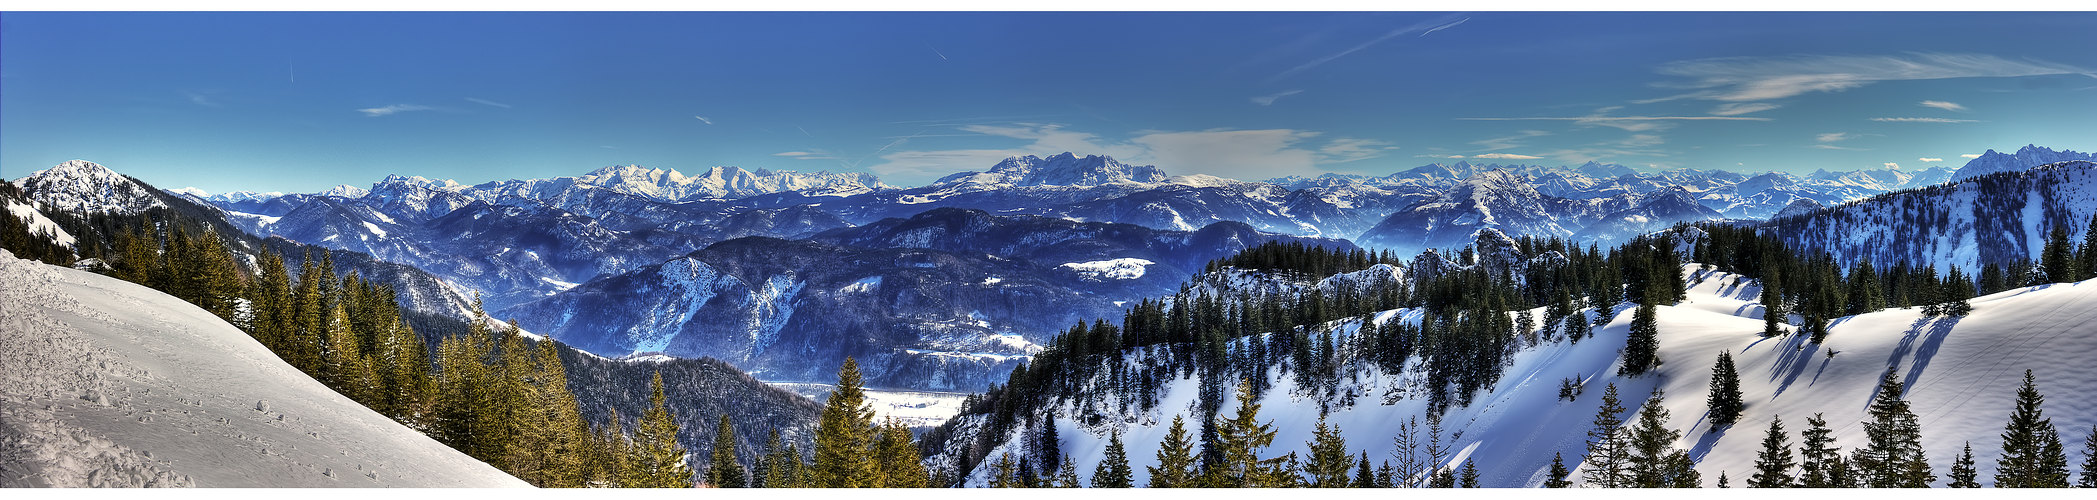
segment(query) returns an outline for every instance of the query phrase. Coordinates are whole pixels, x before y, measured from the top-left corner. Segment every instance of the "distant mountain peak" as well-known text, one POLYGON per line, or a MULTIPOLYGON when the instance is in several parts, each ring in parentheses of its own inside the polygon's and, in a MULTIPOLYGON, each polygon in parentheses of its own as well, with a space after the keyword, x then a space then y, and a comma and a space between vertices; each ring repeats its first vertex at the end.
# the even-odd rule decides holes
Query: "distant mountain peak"
POLYGON ((2069 150, 2055 150, 2029 143, 2012 154, 2006 154, 1990 149, 1969 161, 1952 175, 1951 180, 1965 179, 1994 173, 2025 170, 2035 166, 2074 160, 2097 160, 2097 155, 2069 150))
POLYGON ((166 206, 149 188, 102 165, 84 160, 69 160, 51 168, 36 172, 22 178, 16 182, 37 201, 61 210, 83 213, 111 213, 127 215, 166 206))
POLYGON ((1100 155, 1078 156, 1070 151, 1044 157, 1030 155, 1009 156, 985 172, 963 172, 947 176, 934 183, 941 184, 964 182, 993 185, 1030 186, 1094 186, 1123 182, 1148 183, 1164 182, 1169 178, 1160 168, 1147 165, 1138 166, 1124 164, 1108 156, 1100 155))

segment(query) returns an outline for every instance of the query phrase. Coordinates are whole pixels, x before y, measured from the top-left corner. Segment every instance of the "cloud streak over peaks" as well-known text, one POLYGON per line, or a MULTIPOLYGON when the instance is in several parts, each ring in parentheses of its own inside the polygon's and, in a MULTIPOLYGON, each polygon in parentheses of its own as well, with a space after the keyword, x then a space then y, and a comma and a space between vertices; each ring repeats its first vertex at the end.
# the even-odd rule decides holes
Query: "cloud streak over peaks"
POLYGON ((1938 118, 1930 117, 1876 117, 1870 119, 1871 121, 1884 122, 1907 123, 1968 123, 1977 122, 1979 120, 1938 118))
POLYGON ((396 104, 374 108, 357 109, 356 111, 363 113, 368 117, 382 117, 404 112, 423 111, 431 110, 435 108, 427 106, 412 104, 396 104))
POLYGON ((1988 77, 2014 77, 2092 73, 2088 69, 2037 60, 2013 60, 1991 55, 1969 54, 1918 53, 1899 56, 1853 56, 1819 55, 1726 57, 1677 61, 1659 67, 1659 73, 1688 78, 1689 82, 1671 85, 1699 91, 1672 97, 1744 102, 1779 99, 1815 92, 1838 92, 1882 81, 1988 77))

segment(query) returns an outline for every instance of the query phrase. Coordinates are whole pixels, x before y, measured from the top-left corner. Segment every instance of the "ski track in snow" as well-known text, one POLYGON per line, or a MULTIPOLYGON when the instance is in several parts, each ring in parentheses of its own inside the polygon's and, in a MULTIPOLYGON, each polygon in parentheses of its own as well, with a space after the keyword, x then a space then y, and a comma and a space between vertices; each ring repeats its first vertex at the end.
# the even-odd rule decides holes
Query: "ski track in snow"
POLYGON ((518 487, 524 483, 342 397, 285 363, 247 335, 202 310, 165 294, 112 278, 20 260, 0 250, 0 352, 0 440, 0 487, 41 486, 157 487, 162 486, 243 487, 518 487))
MULTIPOLYGON (((1989 484, 2023 370, 2033 369, 2050 417, 2074 463, 2097 413, 2097 374, 2084 367, 2097 356, 2097 339, 2085 327, 2097 319, 2097 281, 2016 289, 1974 299, 1975 312, 1964 318, 1921 318, 1918 308, 1885 310, 1836 320, 1824 346, 1811 344, 1801 335, 1761 339, 1759 287, 1754 280, 1688 265, 1684 274, 1695 278, 1684 303, 1658 307, 1662 366, 1642 377, 1622 377, 1615 373, 1635 305, 1618 304, 1609 323, 1575 345, 1561 339, 1519 351, 1491 392, 1479 392, 1468 407, 1453 407, 1444 417, 1444 441, 1454 453, 1447 466, 1475 459, 1482 486, 1537 487, 1544 481, 1553 453, 1563 453, 1577 483, 1588 431, 1606 384, 1616 384, 1628 427, 1655 386, 1665 391, 1670 427, 1684 434, 1674 445, 1690 452, 1707 487, 1724 471, 1738 487, 1746 481, 1771 418, 1780 416, 1795 451, 1809 416, 1822 412, 1844 454, 1866 443, 1862 425, 1881 374, 1892 365, 1922 426, 1923 443, 1939 487, 1948 482, 1949 467, 1966 442, 1974 446, 1980 482, 1989 484), (1711 367, 1719 351, 1733 351, 1747 408, 1736 425, 1714 430, 1704 415, 1711 367), (1585 379, 1582 394, 1573 402, 1558 400, 1556 378, 1585 379)), ((1161 388, 1157 410, 1091 428, 1077 423, 1081 411, 1068 405, 1057 408, 1063 453, 1074 458, 1085 477, 1103 456, 1109 430, 1121 430, 1137 485, 1145 484, 1160 441, 1175 414, 1190 416, 1188 432, 1200 429, 1192 417, 1196 380, 1176 378, 1161 388)), ((1342 379, 1338 389, 1365 393, 1353 406, 1331 410, 1327 422, 1341 428, 1351 453, 1367 452, 1373 466, 1393 457, 1396 428, 1409 417, 1424 416, 1425 400, 1415 391, 1391 405, 1378 404, 1383 392, 1393 386, 1413 388, 1417 358, 1396 377, 1372 368, 1359 372, 1359 383, 1342 379)), ((1295 393, 1294 376, 1271 372, 1273 388, 1261 398, 1260 419, 1280 431, 1263 457, 1294 453, 1305 458, 1319 412, 1317 402, 1295 393)), ((1408 310, 1379 313, 1373 321, 1418 321, 1418 314, 1408 310)), ((1359 325, 1353 319, 1336 321, 1336 337, 1350 336, 1359 325)), ((990 456, 1025 449, 1008 438, 990 456)), ((978 467, 969 484, 983 486, 988 467, 978 467)), ((1227 397, 1219 415, 1229 416, 1237 405, 1227 397)))

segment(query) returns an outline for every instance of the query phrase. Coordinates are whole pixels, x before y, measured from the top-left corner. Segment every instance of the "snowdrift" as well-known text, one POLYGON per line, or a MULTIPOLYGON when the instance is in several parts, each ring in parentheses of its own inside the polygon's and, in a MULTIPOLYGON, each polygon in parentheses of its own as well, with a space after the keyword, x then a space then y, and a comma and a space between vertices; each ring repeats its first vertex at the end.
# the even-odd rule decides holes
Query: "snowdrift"
MULTIPOLYGON (((1837 319, 1824 346, 1808 343, 1803 335, 1763 339, 1759 287, 1753 281, 1688 265, 1688 301, 1658 308, 1661 367, 1639 378, 1615 375, 1635 305, 1620 304, 1610 324, 1574 345, 1560 339, 1520 351, 1494 388, 1444 415, 1444 442, 1451 444, 1450 466, 1475 460, 1483 487, 1538 487, 1543 483, 1554 453, 1563 453, 1569 468, 1579 462, 1606 384, 1617 385, 1628 426, 1655 387, 1665 391, 1670 427, 1684 432, 1676 446, 1689 451, 1708 488, 1725 472, 1735 487, 1744 486, 1771 418, 1781 417, 1794 450, 1808 417, 1823 412, 1843 453, 1866 443, 1862 422, 1882 374, 1891 367, 1906 385, 1906 395, 1922 426, 1922 442, 1940 487, 1963 444, 1971 441, 1983 485, 1991 483, 2003 431, 2025 368, 2033 370, 2049 416, 2075 464, 2097 414, 2097 374, 2086 367, 2097 355, 2097 280, 2017 289, 1974 299, 1974 313, 1964 318, 1923 318, 1917 309, 1894 309, 1837 319), (1737 425, 1715 429, 1706 421, 1705 408, 1711 369, 1721 350, 1734 353, 1746 408, 1737 425), (1558 399, 1560 381, 1569 378, 1586 380, 1583 394, 1571 402, 1558 399)), ((1197 381, 1179 378, 1162 390, 1159 410, 1095 428, 1076 425, 1069 406, 1058 409, 1062 453, 1074 458, 1085 477, 1103 457, 1109 430, 1121 429, 1137 485, 1143 485, 1173 414, 1189 415, 1189 433, 1200 425, 1191 419, 1197 381)), ((1417 385, 1413 371, 1393 376, 1370 367, 1339 383, 1364 395, 1351 407, 1333 408, 1326 418, 1341 429, 1351 452, 1366 451, 1373 465, 1392 458, 1399 424, 1416 416, 1424 428, 1426 400, 1415 391, 1387 406, 1379 403, 1388 388, 1417 385)), ((1292 377, 1276 373, 1273 389, 1261 398, 1260 418, 1280 431, 1264 457, 1294 452, 1305 459, 1321 404, 1298 394, 1292 377)), ((1401 309, 1378 314, 1373 321, 1418 321, 1418 313, 1401 309)), ((1335 322, 1337 333, 1350 336, 1359 326, 1354 319, 1335 322)), ((973 471, 971 486, 986 485, 988 465, 973 471)), ((1009 439, 989 456, 1025 449, 1009 439)), ((1229 416, 1237 404, 1227 399, 1220 414, 1229 416)))
POLYGON ((0 388, 0 487, 138 487, 161 486, 249 487, 523 487, 522 482, 359 405, 286 364, 246 334, 205 311, 160 292, 112 278, 20 260, 0 250, 0 388))

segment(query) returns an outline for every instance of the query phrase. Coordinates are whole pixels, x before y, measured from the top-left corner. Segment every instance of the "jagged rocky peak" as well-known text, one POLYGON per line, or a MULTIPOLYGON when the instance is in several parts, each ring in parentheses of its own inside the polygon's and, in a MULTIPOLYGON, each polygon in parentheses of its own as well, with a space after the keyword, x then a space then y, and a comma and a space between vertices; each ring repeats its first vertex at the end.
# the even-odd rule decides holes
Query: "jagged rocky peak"
POLYGON ((1534 200, 1540 197, 1534 187, 1515 174, 1503 169, 1493 169, 1479 172, 1469 177, 1452 194, 1456 200, 1475 200, 1481 203, 1488 203, 1501 196, 1514 197, 1520 199, 1534 200))
POLYGON ((1736 191, 1744 196, 1772 189, 1781 190, 1795 190, 1798 182, 1791 175, 1779 172, 1769 172, 1751 177, 1735 185, 1736 191))
POLYGON ((2074 160, 2088 160, 2097 161, 2097 154, 2085 153, 2069 150, 2057 150, 2029 144, 2011 154, 2001 153, 1991 149, 1971 160, 1952 175, 1952 180, 1963 179, 1994 173, 2025 170, 2035 166, 2074 160))
POLYGON ((35 172, 16 181, 34 200, 56 209, 81 213, 110 213, 127 215, 165 206, 149 188, 97 163, 83 160, 70 160, 48 169, 35 172))
POLYGON ((1031 155, 1008 157, 981 175, 972 173, 957 174, 941 180, 976 180, 1021 186, 1094 186, 1119 182, 1154 183, 1165 181, 1168 177, 1162 169, 1147 165, 1138 166, 1124 164, 1104 155, 1077 156, 1073 153, 1066 152, 1044 158, 1031 155))

